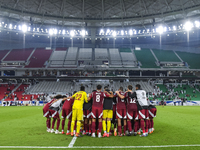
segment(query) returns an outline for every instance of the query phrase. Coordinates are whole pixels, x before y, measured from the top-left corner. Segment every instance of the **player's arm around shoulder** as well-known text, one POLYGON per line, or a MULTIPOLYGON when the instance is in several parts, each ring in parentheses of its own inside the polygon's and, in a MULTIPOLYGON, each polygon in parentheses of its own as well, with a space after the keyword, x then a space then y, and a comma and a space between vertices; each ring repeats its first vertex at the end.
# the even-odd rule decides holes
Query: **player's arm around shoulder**
POLYGON ((84 100, 87 104, 88 103, 88 99, 87 94, 88 93, 84 92, 84 100))
POLYGON ((126 93, 123 95, 121 95, 119 91, 115 91, 116 94, 122 99, 126 98, 126 93))

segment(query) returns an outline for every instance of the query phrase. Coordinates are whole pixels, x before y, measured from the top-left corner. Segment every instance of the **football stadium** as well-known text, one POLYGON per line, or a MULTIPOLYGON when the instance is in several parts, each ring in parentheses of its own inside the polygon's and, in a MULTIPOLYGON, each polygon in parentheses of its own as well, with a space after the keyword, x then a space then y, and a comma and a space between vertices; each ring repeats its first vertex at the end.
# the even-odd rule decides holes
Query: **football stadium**
POLYGON ((139 149, 143 150, 152 149, 161 150, 170 149, 175 150, 200 149, 200 43, 200 0, 64 0, 0 0, 0 150, 25 149, 29 150, 52 149, 139 149))

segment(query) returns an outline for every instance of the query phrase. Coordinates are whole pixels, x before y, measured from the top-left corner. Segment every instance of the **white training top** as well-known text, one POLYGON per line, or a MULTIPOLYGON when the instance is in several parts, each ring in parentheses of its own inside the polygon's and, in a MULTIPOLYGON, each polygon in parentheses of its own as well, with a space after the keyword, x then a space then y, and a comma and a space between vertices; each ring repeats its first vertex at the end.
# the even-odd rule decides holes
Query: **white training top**
POLYGON ((149 106, 147 102, 146 92, 143 90, 136 90, 137 100, 140 106, 149 106))

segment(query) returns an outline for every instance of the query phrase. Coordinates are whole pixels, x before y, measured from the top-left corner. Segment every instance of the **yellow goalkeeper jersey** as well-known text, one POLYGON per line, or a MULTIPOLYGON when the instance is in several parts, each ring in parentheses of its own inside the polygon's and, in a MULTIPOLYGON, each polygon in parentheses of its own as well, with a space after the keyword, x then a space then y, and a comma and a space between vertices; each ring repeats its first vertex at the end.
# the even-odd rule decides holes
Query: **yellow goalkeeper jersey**
POLYGON ((88 101, 87 97, 87 93, 84 91, 80 91, 76 93, 71 97, 74 98, 73 110, 74 109, 83 109, 83 104, 85 100, 86 104, 88 101))

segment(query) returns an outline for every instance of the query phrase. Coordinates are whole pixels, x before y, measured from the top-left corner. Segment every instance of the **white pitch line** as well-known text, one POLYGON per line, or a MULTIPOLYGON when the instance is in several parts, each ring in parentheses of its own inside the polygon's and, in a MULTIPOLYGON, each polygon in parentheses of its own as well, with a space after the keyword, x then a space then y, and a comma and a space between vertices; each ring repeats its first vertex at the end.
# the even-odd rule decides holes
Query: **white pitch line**
POLYGON ((76 137, 74 137, 71 142, 69 145, 69 146, 0 146, 0 149, 5 148, 11 148, 15 149, 13 148, 20 149, 18 148, 31 149, 57 149, 62 148, 60 149, 75 148, 80 148, 84 149, 93 148, 102 148, 100 149, 105 148, 109 149, 112 148, 122 148, 120 149, 129 148, 156 148, 171 147, 200 147, 200 144, 188 145, 166 145, 150 146, 73 146, 74 142, 75 144, 76 139, 76 137), (72 144, 72 148, 71 146, 70 148, 70 144, 72 144), (74 138, 75 140, 73 140, 74 138))
POLYGON ((75 143, 75 142, 77 138, 75 135, 68 146, 70 148, 72 148, 75 143))

